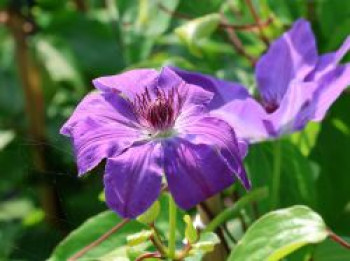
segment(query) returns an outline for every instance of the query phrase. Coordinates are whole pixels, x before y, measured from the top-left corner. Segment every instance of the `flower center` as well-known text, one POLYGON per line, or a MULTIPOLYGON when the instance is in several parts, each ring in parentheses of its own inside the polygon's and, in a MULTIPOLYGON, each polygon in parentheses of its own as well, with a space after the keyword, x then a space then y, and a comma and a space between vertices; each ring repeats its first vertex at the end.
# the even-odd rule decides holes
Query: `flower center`
POLYGON ((158 137, 166 137, 171 136, 172 132, 172 128, 179 113, 181 109, 183 102, 181 95, 179 95, 178 90, 174 88, 167 92, 158 88, 156 88, 152 97, 147 87, 141 95, 137 95, 133 102, 132 102, 135 114, 137 117, 140 123, 150 131, 152 135, 156 135, 158 137))
POLYGON ((279 105, 278 104, 273 102, 274 103, 263 103, 263 107, 265 108, 266 112, 270 114, 276 111, 279 107, 279 105))

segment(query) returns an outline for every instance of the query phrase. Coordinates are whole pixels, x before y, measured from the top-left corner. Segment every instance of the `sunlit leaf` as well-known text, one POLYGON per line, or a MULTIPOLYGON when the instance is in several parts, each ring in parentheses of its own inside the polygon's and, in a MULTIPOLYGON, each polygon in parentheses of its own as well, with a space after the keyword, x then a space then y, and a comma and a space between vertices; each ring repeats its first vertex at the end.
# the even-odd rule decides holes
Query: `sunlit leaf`
POLYGON ((0 129, 0 150, 1 150, 7 146, 14 138, 15 137, 15 133, 12 131, 1 131, 0 129))
POLYGON ((290 208, 274 211, 267 214, 262 217, 251 226, 233 250, 228 260, 233 261, 249 260, 254 261, 266 260, 271 261, 277 261, 303 246, 309 244, 322 242, 327 236, 327 231, 326 226, 321 217, 309 208, 304 206, 295 206, 290 208))
POLYGON ((199 45, 201 40, 208 38, 217 28, 219 24, 220 20, 220 14, 210 14, 199 18, 192 20, 177 28, 175 32, 188 46, 191 52, 196 55, 201 56, 201 53, 199 45))
POLYGON ((298 147, 299 147, 301 151, 304 156, 308 156, 313 148, 316 144, 318 135, 322 126, 318 123, 312 122, 306 126, 306 128, 299 132, 295 133, 291 136, 292 143, 293 143, 298 147))
POLYGON ((158 200, 154 202, 150 208, 146 210, 146 212, 139 216, 137 218, 138 221, 145 224, 150 224, 154 222, 157 218, 159 214, 161 209, 159 201, 158 200))
POLYGON ((189 243, 191 243, 191 244, 197 241, 198 237, 198 233, 193 224, 191 217, 189 215, 185 215, 184 218, 185 224, 186 222, 185 236, 189 243))
POLYGON ((13 199, 15 200, 4 201, 4 202, 0 204, 0 221, 6 221, 16 219, 20 219, 24 218, 28 215, 33 211, 35 210, 33 204, 30 200, 26 199, 13 199))
POLYGON ((127 245, 132 247, 138 245, 142 244, 143 243, 147 240, 153 235, 153 231, 149 230, 141 230, 143 231, 133 234, 127 236, 127 245))

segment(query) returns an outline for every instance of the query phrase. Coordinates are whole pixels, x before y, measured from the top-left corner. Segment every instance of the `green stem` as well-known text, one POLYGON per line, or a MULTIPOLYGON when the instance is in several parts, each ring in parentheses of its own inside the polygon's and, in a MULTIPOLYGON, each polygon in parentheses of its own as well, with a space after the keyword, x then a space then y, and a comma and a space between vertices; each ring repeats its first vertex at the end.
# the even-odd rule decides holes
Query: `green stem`
POLYGON ((176 243, 176 218, 177 208, 175 203, 171 195, 169 195, 169 233, 168 252, 168 257, 172 259, 176 258, 175 257, 176 243))
POLYGON ((165 246, 164 246, 157 229, 152 224, 153 234, 150 239, 161 255, 162 256, 166 256, 167 252, 167 250, 165 246))
POLYGON ((282 157, 281 152, 281 141, 277 140, 274 145, 274 149, 273 156, 274 154, 273 171, 271 193, 271 209, 274 209, 278 207, 279 203, 279 199, 281 172, 282 157))
POLYGON ((268 192, 266 188, 260 188, 250 192, 243 197, 238 200, 232 207, 224 209, 221 213, 216 216, 207 226, 205 230, 207 232, 213 232, 220 226, 228 220, 238 216, 241 210, 252 202, 265 198, 267 196, 268 192))

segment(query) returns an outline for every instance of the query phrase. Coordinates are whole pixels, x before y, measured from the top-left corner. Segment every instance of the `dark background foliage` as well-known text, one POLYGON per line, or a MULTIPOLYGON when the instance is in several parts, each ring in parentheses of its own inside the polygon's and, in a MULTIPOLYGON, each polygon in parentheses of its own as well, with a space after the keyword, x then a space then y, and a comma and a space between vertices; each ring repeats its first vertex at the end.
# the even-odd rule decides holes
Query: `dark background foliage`
MULTIPOLYGON (((201 17, 207 14, 221 12, 226 18, 226 23, 243 25, 256 23, 244 1, 236 0, 106 0, 102 1, 64 0, 0 0, 0 260, 45 260, 61 239, 88 218, 106 209, 105 203, 97 198, 103 189, 101 181, 102 167, 82 179, 77 179, 73 153, 67 139, 59 135, 58 130, 82 97, 92 89, 91 80, 99 76, 118 73, 131 68, 146 67, 158 68, 163 65, 170 64, 215 75, 219 77, 244 83, 249 88, 254 88, 253 68, 250 61, 259 57, 266 48, 257 30, 235 30, 249 59, 237 50, 237 45, 229 37, 230 32, 220 27, 214 33, 204 31, 201 37, 190 39, 186 44, 174 33, 174 29, 192 19, 201 17)), ((279 206, 283 207, 298 204, 307 204, 321 214, 328 226, 341 235, 350 236, 350 119, 349 115, 350 95, 346 91, 332 108, 322 124, 310 124, 306 130, 282 140, 282 177, 279 206)), ((320 53, 335 50, 349 34, 350 22, 350 2, 341 0, 308 0, 282 1, 264 0, 253 2, 262 22, 272 21, 264 30, 266 37, 272 40, 278 36, 299 17, 304 17, 311 21, 318 41, 320 53)), ((272 143, 266 143, 252 146, 246 162, 254 187, 269 186, 272 169, 272 143)), ((260 214, 269 210, 268 202, 261 201, 257 207, 260 214)))

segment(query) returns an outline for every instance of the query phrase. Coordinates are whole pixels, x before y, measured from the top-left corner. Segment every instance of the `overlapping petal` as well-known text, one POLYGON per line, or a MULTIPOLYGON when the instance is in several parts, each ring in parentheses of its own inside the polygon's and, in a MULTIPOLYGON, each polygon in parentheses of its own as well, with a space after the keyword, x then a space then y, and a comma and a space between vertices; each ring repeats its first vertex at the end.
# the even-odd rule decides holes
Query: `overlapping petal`
POLYGON ((316 121, 321 121, 324 117, 329 108, 340 95, 346 87, 350 85, 350 63, 345 65, 339 65, 336 69, 332 70, 322 77, 321 81, 314 95, 314 99, 313 103, 314 111, 313 115, 311 115, 310 119, 316 121))
POLYGON ((218 117, 224 120, 230 124, 234 129, 238 138, 245 140, 249 142, 256 142, 264 140, 269 137, 268 127, 266 125, 269 116, 261 105, 260 103, 259 103, 247 93, 245 97, 241 99, 237 99, 227 103, 221 107, 210 112, 211 115, 218 117))
POLYGON ((215 94, 207 90, 201 86, 191 84, 191 82, 185 81, 180 77, 172 67, 164 67, 161 71, 159 76, 158 85, 160 88, 165 89, 167 85, 168 90, 175 88, 178 93, 183 99, 184 105, 183 103, 184 110, 188 106, 197 105, 201 106, 205 106, 210 103, 215 94))
POLYGON ((196 117, 188 117, 180 126, 176 125, 175 127, 179 133, 178 136, 189 141, 190 142, 197 145, 204 144, 213 148, 227 165, 233 174, 237 176, 246 189, 250 189, 251 185, 244 168, 241 156, 245 154, 245 151, 240 151, 240 147, 233 129, 231 126, 221 119, 209 116, 198 116, 196 117))
POLYGON ((302 80, 313 70, 316 64, 318 56, 314 36, 309 23, 302 19, 301 19, 294 23, 293 27, 281 37, 272 44, 266 54, 261 57, 256 66, 256 73, 257 85, 264 102, 270 104, 279 105, 289 86, 292 80, 302 80))
POLYGON ((231 185, 235 180, 230 169, 224 161, 218 151, 212 146, 200 144, 201 145, 195 145, 184 139, 178 138, 164 141, 164 167, 169 189, 176 202, 181 208, 188 209, 194 206, 207 198, 212 196, 231 185))
POLYGON ((132 70, 116 75, 106 76, 98 78, 93 81, 94 86, 99 90, 103 92, 119 92, 125 94, 128 98, 132 99, 138 94, 142 93, 145 89, 145 88, 150 86, 154 84, 157 79, 159 74, 156 70, 152 69, 136 69, 132 70))
POLYGON ((307 76, 306 80, 309 81, 317 81, 319 80, 328 73, 336 69, 339 63, 343 57, 347 54, 350 49, 350 37, 349 35, 342 45, 336 52, 328 53, 325 54, 319 57, 317 64, 314 70, 307 76))
POLYGON ((301 128, 301 122, 307 123, 302 120, 301 113, 306 112, 309 106, 311 106, 314 98, 313 95, 317 87, 317 84, 313 82, 301 82, 296 80, 292 82, 288 88, 286 93, 281 101, 279 108, 273 113, 269 115, 269 121, 272 125, 273 129, 270 129, 270 136, 273 137, 277 137, 277 136, 290 133, 301 128))
POLYGON ((248 93, 245 87, 237 83, 225 81, 211 76, 199 73, 182 70, 178 68, 172 67, 172 70, 177 74, 185 81, 190 84, 198 86, 215 94, 208 107, 209 111, 210 110, 216 109, 222 106, 228 102, 238 99, 245 99, 248 93))
POLYGON ((106 201, 109 207, 118 213, 122 217, 134 218, 141 214, 150 207, 160 194, 163 170, 162 164, 163 164, 161 144, 159 143, 147 143, 132 147, 122 154, 116 157, 107 160, 106 169, 104 178, 106 201))

